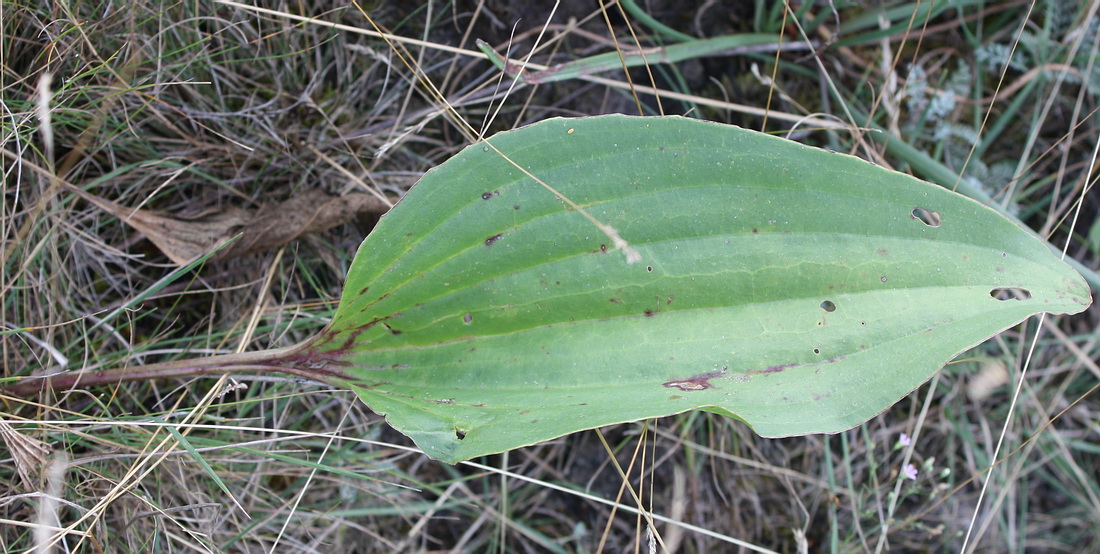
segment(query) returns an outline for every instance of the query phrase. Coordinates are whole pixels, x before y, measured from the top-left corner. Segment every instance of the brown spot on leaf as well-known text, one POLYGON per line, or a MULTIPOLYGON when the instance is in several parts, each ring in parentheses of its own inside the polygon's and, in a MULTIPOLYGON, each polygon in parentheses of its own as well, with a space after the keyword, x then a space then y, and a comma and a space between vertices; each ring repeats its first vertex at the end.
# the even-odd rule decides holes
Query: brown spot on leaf
POLYGON ((485 239, 484 243, 487 247, 491 247, 494 243, 502 237, 502 234, 496 234, 485 239))
POLYGON ((665 382, 663 386, 667 388, 675 388, 685 392, 692 391, 706 390, 714 387, 709 380, 725 376, 727 368, 723 367, 723 370, 696 375, 685 379, 678 379, 665 382))
POLYGON ((745 375, 765 375, 782 372, 786 369, 798 366, 798 363, 792 363, 788 364, 770 366, 763 369, 751 370, 745 372, 745 375))

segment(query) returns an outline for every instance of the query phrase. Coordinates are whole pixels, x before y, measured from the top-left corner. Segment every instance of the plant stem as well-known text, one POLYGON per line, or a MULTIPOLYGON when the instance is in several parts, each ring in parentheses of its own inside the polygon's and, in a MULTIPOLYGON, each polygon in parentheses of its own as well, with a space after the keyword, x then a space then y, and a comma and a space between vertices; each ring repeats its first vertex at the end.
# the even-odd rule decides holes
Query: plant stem
POLYGON ((318 381, 326 382, 339 375, 323 369, 324 364, 309 363, 310 357, 306 352, 310 342, 284 348, 164 362, 144 365, 119 367, 105 370, 69 371, 42 377, 25 377, 6 386, 0 387, 0 393, 26 397, 48 390, 61 391, 77 388, 87 388, 143 380, 261 372, 276 372, 318 381))

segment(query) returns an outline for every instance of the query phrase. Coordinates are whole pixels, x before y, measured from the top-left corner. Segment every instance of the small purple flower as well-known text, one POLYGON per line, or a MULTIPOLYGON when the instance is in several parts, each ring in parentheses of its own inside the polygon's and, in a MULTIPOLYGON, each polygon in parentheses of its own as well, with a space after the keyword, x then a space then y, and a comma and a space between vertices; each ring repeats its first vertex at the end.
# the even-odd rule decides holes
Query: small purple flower
POLYGON ((903 447, 908 447, 911 443, 911 438, 905 433, 901 433, 901 434, 898 440, 898 444, 903 447))
POLYGON ((913 464, 906 464, 903 469, 903 473, 905 477, 911 480, 917 480, 918 471, 913 464))

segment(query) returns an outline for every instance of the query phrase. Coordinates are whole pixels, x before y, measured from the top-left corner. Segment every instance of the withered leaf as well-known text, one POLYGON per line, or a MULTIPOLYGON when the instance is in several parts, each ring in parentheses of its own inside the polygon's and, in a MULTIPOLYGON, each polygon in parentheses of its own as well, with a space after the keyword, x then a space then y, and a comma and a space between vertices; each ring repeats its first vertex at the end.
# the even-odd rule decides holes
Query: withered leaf
POLYGON ((128 208, 79 190, 80 196, 135 228, 152 242, 172 261, 181 265, 213 249, 220 244, 239 234, 240 238, 219 252, 213 259, 223 259, 278 248, 307 233, 318 233, 347 222, 360 215, 385 213, 390 207, 375 196, 363 193, 354 193, 342 196, 331 196, 320 190, 308 190, 283 202, 266 204, 257 209, 247 209, 232 207, 191 217, 177 217, 158 211, 128 208))

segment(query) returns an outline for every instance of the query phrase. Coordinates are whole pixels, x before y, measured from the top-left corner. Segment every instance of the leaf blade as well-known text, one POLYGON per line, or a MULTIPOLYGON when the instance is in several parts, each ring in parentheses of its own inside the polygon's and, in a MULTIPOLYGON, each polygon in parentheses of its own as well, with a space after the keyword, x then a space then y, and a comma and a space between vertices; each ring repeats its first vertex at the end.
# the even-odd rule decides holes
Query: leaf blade
POLYGON ((605 117, 551 120, 491 137, 493 145, 625 238, 642 255, 642 262, 630 266, 601 231, 484 145, 474 145, 427 175, 364 242, 351 270, 343 300, 330 328, 306 351, 342 367, 341 381, 433 457, 451 462, 531 444, 585 428, 706 408, 734 415, 768 436, 840 431, 872 417, 921 383, 958 353, 1037 312, 1073 313, 1090 302, 1086 284, 1040 242, 988 208, 940 188, 843 155, 824 152, 738 128, 680 118, 605 117), (1027 289, 1028 300, 996 300, 993 289, 1027 289), (925 351, 914 362, 902 355, 918 347, 925 351), (893 363, 902 369, 875 370, 893 363))

